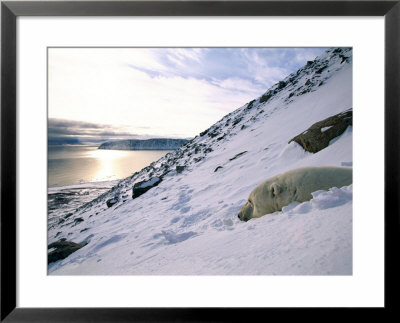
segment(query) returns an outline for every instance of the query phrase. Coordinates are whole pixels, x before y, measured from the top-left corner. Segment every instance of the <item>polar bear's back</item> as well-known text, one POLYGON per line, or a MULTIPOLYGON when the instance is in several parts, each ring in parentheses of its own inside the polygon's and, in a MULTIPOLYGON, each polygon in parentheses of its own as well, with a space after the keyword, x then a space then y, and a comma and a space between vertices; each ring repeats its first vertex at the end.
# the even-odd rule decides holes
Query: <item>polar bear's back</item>
POLYGON ((338 188, 352 184, 352 167, 346 167, 324 166, 322 167, 308 167, 298 168, 279 175, 277 177, 282 184, 288 188, 292 188, 296 190, 297 198, 296 200, 301 201, 307 200, 311 197, 311 193, 318 190, 327 190, 333 187, 338 187, 338 188))

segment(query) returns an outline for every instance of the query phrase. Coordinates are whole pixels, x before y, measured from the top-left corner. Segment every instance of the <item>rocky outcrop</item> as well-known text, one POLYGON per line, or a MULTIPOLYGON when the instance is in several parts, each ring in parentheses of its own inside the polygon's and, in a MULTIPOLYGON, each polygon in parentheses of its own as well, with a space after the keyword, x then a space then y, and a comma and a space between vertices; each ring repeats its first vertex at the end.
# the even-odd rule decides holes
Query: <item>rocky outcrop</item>
POLYGON ((231 161, 232 161, 236 159, 242 155, 246 153, 247 153, 247 151, 243 151, 243 152, 237 154, 233 157, 228 160, 231 161))
POLYGON ((138 197, 147 192, 147 191, 161 183, 162 179, 163 178, 158 177, 154 177, 148 180, 139 182, 134 185, 132 189, 132 198, 134 199, 138 197))
POLYGON ((176 171, 178 174, 182 173, 185 168, 185 166, 183 166, 177 165, 176 167, 176 171))
POLYGON ((185 139, 175 139, 157 138, 154 139, 142 140, 122 140, 118 141, 106 142, 100 145, 97 149, 125 150, 173 150, 177 149, 189 141, 185 139))
POLYGON ((69 241, 68 241, 64 238, 48 245, 48 249, 51 251, 48 254, 48 262, 49 264, 56 261, 64 259, 74 252, 85 246, 87 244, 80 244, 69 241))
POLYGON ((117 203, 119 201, 118 196, 115 197, 110 199, 106 201, 106 203, 107 207, 111 207, 117 203))
POLYGON ((350 109, 341 113, 330 117, 314 124, 309 128, 302 133, 291 139, 289 142, 290 143, 294 141, 303 147, 307 152, 315 153, 327 147, 331 140, 339 136, 346 130, 348 126, 352 125, 352 109, 350 109))

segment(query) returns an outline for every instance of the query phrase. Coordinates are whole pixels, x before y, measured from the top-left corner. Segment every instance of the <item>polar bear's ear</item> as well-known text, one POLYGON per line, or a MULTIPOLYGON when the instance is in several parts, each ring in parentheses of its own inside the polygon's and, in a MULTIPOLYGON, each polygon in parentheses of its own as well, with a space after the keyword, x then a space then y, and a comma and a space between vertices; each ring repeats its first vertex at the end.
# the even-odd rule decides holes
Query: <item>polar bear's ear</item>
POLYGON ((279 184, 275 182, 273 182, 270 186, 270 191, 272 192, 273 196, 277 196, 281 191, 281 188, 279 184))

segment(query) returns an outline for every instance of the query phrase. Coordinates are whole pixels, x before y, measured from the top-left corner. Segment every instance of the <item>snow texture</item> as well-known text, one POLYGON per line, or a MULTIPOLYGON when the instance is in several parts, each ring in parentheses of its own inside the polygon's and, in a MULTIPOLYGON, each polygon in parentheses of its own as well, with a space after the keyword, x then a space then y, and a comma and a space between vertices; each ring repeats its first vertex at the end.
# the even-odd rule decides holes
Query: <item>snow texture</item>
POLYGON ((334 126, 328 126, 330 127, 325 127, 321 128, 321 132, 324 132, 329 129, 333 127, 334 126))
POLYGON ((160 178, 156 177, 154 177, 149 180, 144 182, 140 185, 138 185, 138 188, 145 188, 151 186, 152 186, 158 182, 159 180, 160 182, 160 178))

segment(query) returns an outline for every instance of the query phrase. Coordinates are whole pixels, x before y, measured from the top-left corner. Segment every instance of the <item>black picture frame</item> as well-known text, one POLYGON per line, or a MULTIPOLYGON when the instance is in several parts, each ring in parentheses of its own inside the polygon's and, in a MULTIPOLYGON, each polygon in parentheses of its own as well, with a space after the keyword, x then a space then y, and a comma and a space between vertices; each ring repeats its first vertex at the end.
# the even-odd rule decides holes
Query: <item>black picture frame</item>
MULTIPOLYGON (((263 1, 77 1, 64 2, 50 1, 41 2, 29 1, 2 1, 1 6, 1 248, 1 321, 8 322, 151 322, 223 322, 243 321, 246 316, 246 321, 261 320, 272 312, 276 315, 281 315, 280 320, 284 319, 288 313, 296 312, 296 318, 310 318, 321 315, 321 310, 329 312, 322 314, 332 317, 342 315, 331 309, 321 309, 311 314, 308 310, 316 309, 285 308, 265 309, 245 308, 69 308, 16 308, 17 291, 16 274, 17 270, 16 257, 16 164, 17 160, 16 153, 16 53, 16 19, 20 16, 384 16, 385 24, 385 194, 385 308, 363 309, 371 319, 375 317, 382 320, 383 316, 396 311, 397 303, 395 293, 399 284, 397 260, 399 253, 399 184, 400 170, 399 152, 400 70, 400 1, 263 1)), ((362 309, 341 309, 347 311, 347 315, 362 309)))

